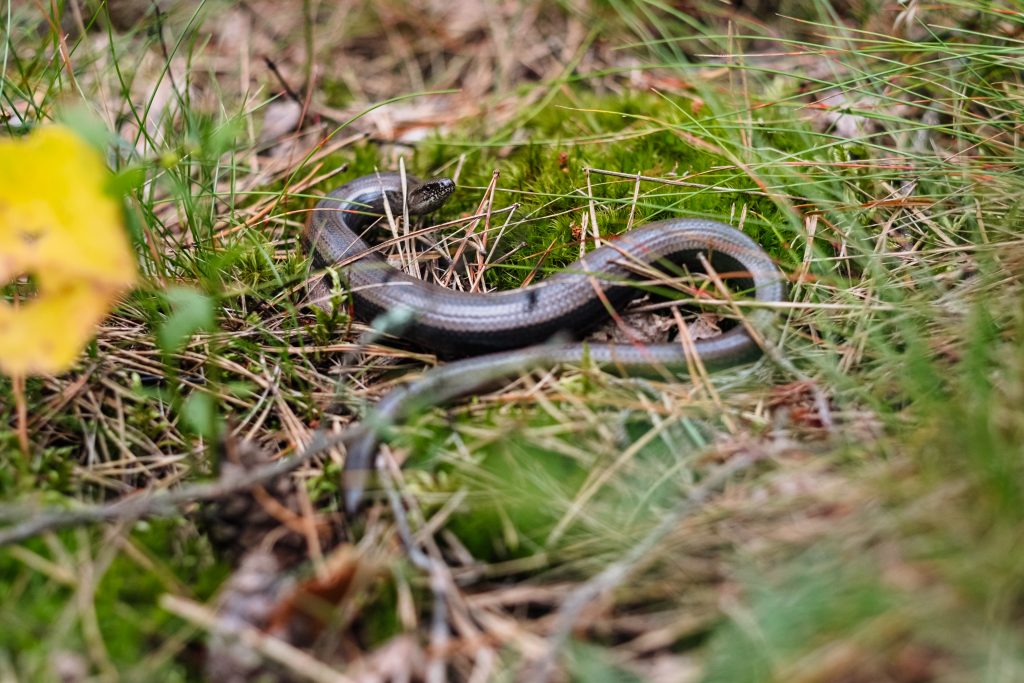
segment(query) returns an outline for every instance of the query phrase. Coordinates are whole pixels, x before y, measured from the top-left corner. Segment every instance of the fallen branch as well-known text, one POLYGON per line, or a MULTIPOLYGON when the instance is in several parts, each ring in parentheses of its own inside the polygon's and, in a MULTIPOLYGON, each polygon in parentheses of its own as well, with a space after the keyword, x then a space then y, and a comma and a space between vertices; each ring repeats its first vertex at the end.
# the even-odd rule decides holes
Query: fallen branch
POLYGON ((253 468, 238 476, 183 487, 168 491, 134 493, 110 504, 87 506, 70 510, 15 510, 0 508, 0 518, 9 519, 18 516, 31 518, 0 530, 0 547, 19 542, 48 531, 113 520, 128 520, 176 513, 184 504, 217 499, 234 492, 248 489, 289 473, 331 447, 340 444, 347 438, 345 433, 329 437, 316 430, 310 443, 297 455, 253 468))

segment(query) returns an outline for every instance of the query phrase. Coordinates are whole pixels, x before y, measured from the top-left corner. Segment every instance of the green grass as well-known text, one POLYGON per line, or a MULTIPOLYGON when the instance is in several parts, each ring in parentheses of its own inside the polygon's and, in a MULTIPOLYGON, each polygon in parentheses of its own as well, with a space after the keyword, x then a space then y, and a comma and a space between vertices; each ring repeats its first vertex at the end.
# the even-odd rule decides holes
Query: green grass
MULTIPOLYGON (((667 216, 706 216, 743 226, 792 275, 791 306, 778 312, 780 366, 770 360, 714 376, 713 384, 620 379, 583 367, 529 377, 457 407, 429 411, 401 429, 391 448, 409 459, 398 487, 439 520, 433 535, 496 654, 494 678, 510 680, 530 649, 495 619, 546 639, 551 616, 567 593, 626 555, 722 463, 753 452, 760 460, 678 524, 625 580, 601 598, 566 649, 565 666, 575 680, 645 680, 667 665, 703 681, 1017 681, 1024 677, 1024 289, 1023 17, 1015 3, 959 0, 911 10, 878 3, 790 3, 779 11, 797 19, 725 21, 724 3, 704 3, 692 14, 658 2, 593 4, 571 59, 559 54, 539 82, 512 79, 480 96, 483 116, 465 116, 409 148, 363 139, 278 163, 279 140, 260 140, 259 128, 279 86, 269 73, 241 98, 237 72, 212 64, 220 49, 210 30, 229 10, 218 3, 171 15, 161 41, 145 26, 68 35, 70 78, 53 32, 33 9, 16 6, 4 39, 3 126, 12 137, 59 116, 106 143, 121 183, 144 282, 125 299, 71 374, 27 381, 32 453, 19 453, 10 381, 0 381, 0 521, 17 520, 22 509, 109 501, 137 488, 203 481, 215 471, 217 437, 231 429, 274 451, 295 449, 318 424, 339 430, 406 373, 423 367, 416 354, 371 348, 346 375, 337 366, 365 326, 301 307, 307 265, 296 238, 317 196, 353 176, 404 166, 421 177, 458 172, 459 190, 433 221, 450 221, 475 213, 494 170, 500 171, 492 207, 521 206, 490 219, 487 287, 509 288, 570 263, 579 256, 578 231, 595 217, 604 235, 667 216), (689 182, 682 185, 611 176, 603 171, 689 182)), ((212 552, 190 509, 166 519, 61 530, 0 551, 0 678, 53 681, 52 657, 74 650, 96 678, 186 680, 198 675, 190 654, 202 631, 157 606, 163 593, 209 602, 231 569, 212 552)), ((352 540, 383 563, 376 582, 356 601, 351 647, 368 652, 408 630, 427 643, 433 606, 429 580, 402 552, 389 513, 354 526, 352 540)), ((409 69, 369 59, 360 66, 404 105, 430 101, 417 92, 450 88, 445 75, 462 56, 415 29, 388 2, 365 6, 334 40, 350 49, 378 33, 442 61, 403 81, 409 69)), ((317 101, 358 113, 368 108, 323 39, 317 101)), ((314 501, 335 510, 339 459, 336 453, 306 479, 314 501)), ((328 124, 304 142, 345 139, 372 116, 328 124)), ((451 662, 456 679, 466 678, 479 642, 466 637, 451 662)), ((302 58, 280 56, 294 87, 304 79, 302 58)), ((572 14, 550 8, 552 27, 572 14)))

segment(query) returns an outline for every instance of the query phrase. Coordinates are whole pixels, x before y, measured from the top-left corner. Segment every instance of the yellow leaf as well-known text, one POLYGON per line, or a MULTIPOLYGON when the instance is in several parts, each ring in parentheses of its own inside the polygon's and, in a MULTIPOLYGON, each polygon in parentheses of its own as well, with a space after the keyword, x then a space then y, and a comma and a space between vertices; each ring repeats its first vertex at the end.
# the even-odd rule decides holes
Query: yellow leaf
POLYGON ((120 203, 105 190, 110 174, 100 154, 63 126, 51 126, 37 130, 24 139, 0 141, 0 285, 26 273, 34 276, 39 294, 17 305, 0 300, 0 370, 13 375, 60 372, 70 367, 119 293, 133 284, 136 276, 134 255, 125 234, 120 203))

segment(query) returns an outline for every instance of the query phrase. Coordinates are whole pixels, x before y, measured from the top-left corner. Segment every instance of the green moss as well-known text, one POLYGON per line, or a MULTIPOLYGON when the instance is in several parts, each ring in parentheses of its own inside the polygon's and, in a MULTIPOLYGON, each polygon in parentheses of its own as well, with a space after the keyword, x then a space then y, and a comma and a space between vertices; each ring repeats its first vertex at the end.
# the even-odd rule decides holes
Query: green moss
POLYGON ((352 98, 352 93, 347 83, 343 79, 325 78, 319 84, 319 90, 324 98, 327 105, 336 108, 342 108, 349 104, 352 98))
MULTIPOLYGON (((667 178, 684 175, 710 188, 735 188, 735 193, 643 182, 634 213, 634 224, 676 216, 696 216, 732 220, 745 210, 748 216, 746 227, 774 253, 789 257, 779 242, 789 234, 774 227, 784 219, 772 198, 757 195, 757 183, 722 157, 698 148, 677 132, 692 124, 688 100, 675 101, 651 94, 604 97, 577 93, 559 97, 528 121, 529 142, 513 146, 507 155, 500 146, 482 146, 458 140, 458 135, 445 139, 434 139, 416 148, 407 165, 428 177, 464 150, 471 153, 459 176, 460 188, 438 218, 445 219, 474 212, 495 168, 501 173, 495 207, 522 204, 515 216, 524 222, 504 234, 504 245, 525 245, 513 258, 488 270, 489 285, 501 288, 516 287, 544 254, 542 272, 558 269, 578 259, 579 248, 575 238, 588 207, 586 170, 594 169, 667 178)), ((625 228, 633 200, 634 180, 592 174, 590 182, 602 232, 613 235, 625 228)), ((380 167, 374 148, 363 143, 338 157, 349 165, 346 178, 372 172, 380 167)), ((713 112, 707 110, 697 124, 725 137, 731 131, 716 124, 713 112)), ((775 135, 774 145, 804 143, 798 136, 775 135)))

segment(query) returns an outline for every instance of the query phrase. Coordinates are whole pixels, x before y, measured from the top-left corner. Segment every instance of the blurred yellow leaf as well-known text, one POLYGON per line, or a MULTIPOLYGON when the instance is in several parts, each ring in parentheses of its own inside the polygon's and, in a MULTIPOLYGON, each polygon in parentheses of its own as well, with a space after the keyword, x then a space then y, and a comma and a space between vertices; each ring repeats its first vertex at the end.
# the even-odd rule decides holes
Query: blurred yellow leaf
POLYGON ((100 154, 65 127, 51 126, 39 129, 24 139, 0 141, 0 285, 20 276, 32 274, 37 286, 36 296, 16 303, 0 300, 0 370, 11 375, 56 373, 69 368, 119 294, 135 282, 135 259, 125 233, 120 204, 106 189, 110 174, 100 154))

